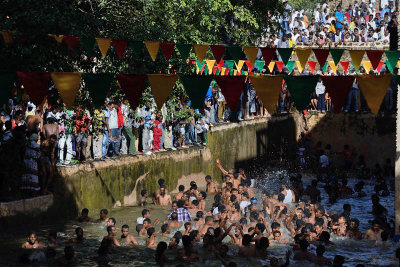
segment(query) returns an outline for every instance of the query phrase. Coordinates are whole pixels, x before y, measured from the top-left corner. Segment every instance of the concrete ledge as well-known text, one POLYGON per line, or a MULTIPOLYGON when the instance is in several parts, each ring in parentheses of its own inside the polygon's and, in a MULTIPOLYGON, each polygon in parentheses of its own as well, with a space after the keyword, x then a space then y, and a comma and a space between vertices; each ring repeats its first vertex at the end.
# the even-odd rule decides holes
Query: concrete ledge
POLYGON ((0 202, 0 217, 4 217, 13 216, 20 214, 30 214, 34 215, 38 213, 46 212, 53 204, 53 194, 47 195, 26 199, 16 201, 6 202, 0 202))

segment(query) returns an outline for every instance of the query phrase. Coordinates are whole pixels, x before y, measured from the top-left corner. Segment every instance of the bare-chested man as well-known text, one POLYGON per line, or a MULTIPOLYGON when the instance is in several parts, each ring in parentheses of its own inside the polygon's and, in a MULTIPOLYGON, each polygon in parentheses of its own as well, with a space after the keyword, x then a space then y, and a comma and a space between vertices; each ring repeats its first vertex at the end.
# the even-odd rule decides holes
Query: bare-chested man
POLYGON ((206 193, 211 194, 217 194, 219 192, 217 183, 215 183, 212 179, 210 175, 207 175, 205 178, 206 184, 207 182, 206 189, 206 193))
POLYGON ((43 127, 43 132, 45 139, 49 139, 51 137, 49 136, 55 135, 58 140, 59 134, 59 125, 58 125, 53 117, 49 117, 47 120, 47 122, 43 127))
POLYGON ((123 225, 121 228, 122 235, 121 236, 121 244, 129 246, 137 246, 138 244, 137 240, 135 239, 133 235, 129 234, 129 226, 127 225, 123 225))
POLYGON ((43 244, 37 241, 37 237, 35 233, 30 233, 28 237, 28 239, 22 246, 22 248, 27 249, 36 249, 43 248, 44 246, 43 244))
MULTIPOLYGON (((164 185, 165 187, 165 181, 164 179, 160 179, 159 178, 158 183, 160 187, 160 188, 155 191, 153 197, 153 203, 157 205, 158 203, 159 205, 158 201, 158 197, 160 194, 161 186, 164 185)), ((169 194, 168 190, 165 189, 166 194, 169 195, 169 194)))
POLYGON ((56 147, 57 137, 56 135, 51 135, 50 137, 42 142, 40 147, 41 153, 40 160, 41 166, 41 170, 43 175, 42 186, 42 192, 43 194, 47 194, 49 193, 48 188, 52 181, 53 180, 56 163, 55 160, 55 151, 56 147))
POLYGON ((160 192, 158 196, 157 203, 164 206, 171 205, 172 203, 171 196, 166 192, 165 185, 161 185, 163 186, 160 186, 160 192))
POLYGON ((372 227, 366 231, 365 236, 364 234, 364 239, 375 240, 382 240, 381 237, 381 235, 383 231, 381 227, 381 226, 378 221, 374 220, 372 223, 372 227))

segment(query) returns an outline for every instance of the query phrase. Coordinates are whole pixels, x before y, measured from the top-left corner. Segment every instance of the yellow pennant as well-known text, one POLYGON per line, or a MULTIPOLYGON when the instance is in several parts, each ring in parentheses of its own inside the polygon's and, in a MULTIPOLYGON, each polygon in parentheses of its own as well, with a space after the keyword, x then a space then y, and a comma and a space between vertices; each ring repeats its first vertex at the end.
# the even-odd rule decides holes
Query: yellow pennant
POLYGON ((336 73, 338 68, 338 65, 335 65, 334 61, 328 61, 328 63, 334 73, 336 73))
POLYGON ((365 69, 367 74, 369 74, 370 68, 371 70, 372 65, 370 61, 363 61, 362 63, 365 69))
POLYGON ((202 63, 205 57, 208 50, 209 45, 203 45, 195 44, 193 45, 196 56, 201 63, 202 63))
POLYGON ((242 72, 241 71, 245 62, 244 60, 239 60, 237 64, 235 62, 236 66, 238 72, 242 72))
POLYGON ((259 48, 257 47, 244 46, 243 49, 248 59, 252 65, 253 66, 254 66, 256 58, 257 58, 259 48))
POLYGON ((282 89, 282 80, 283 80, 282 76, 254 76, 249 78, 255 89, 257 94, 262 102, 264 106, 270 114, 274 113, 278 100, 280 90, 282 89))
POLYGON ((275 61, 271 61, 268 66, 269 71, 272 73, 275 65, 275 61))
POLYGON ((358 70, 362 61, 365 51, 363 50, 349 50, 349 53, 354 66, 356 70, 358 70))
POLYGON ((160 42, 148 41, 144 41, 144 43, 149 53, 149 54, 153 61, 155 61, 158 53, 160 42))
POLYGON ((75 99, 80 86, 81 77, 81 73, 77 72, 53 72, 52 74, 51 72, 51 77, 67 109, 72 109, 74 105, 75 99))
POLYGON ((3 30, 1 31, 3 39, 5 44, 9 44, 13 43, 13 39, 11 34, 7 31, 5 30, 3 30))
POLYGON ((380 107, 388 89, 392 79, 392 74, 386 74, 384 75, 378 75, 380 76, 372 75, 357 75, 356 78, 363 95, 365 98, 368 105, 370 109, 373 114, 378 114, 380 107))
POLYGON ((49 34, 49 36, 53 37, 56 41, 58 43, 62 43, 63 39, 63 35, 61 35, 49 34))
POLYGON ((178 75, 156 74, 147 74, 148 77, 152 93, 158 109, 161 109, 163 105, 168 98, 178 78, 178 75))
POLYGON ((101 53, 102 54, 102 58, 105 58, 110 47, 112 39, 110 38, 96 38, 97 43, 101 53))
MULTIPOLYGON (((311 48, 302 49, 298 48, 297 47, 296 52, 298 59, 298 61, 301 66, 302 71, 305 67, 312 50, 311 51, 311 48)), ((299 70, 301 73, 300 69, 299 67, 299 70)))
POLYGON ((226 68, 222 67, 221 74, 221 76, 225 76, 226 68))
POLYGON ((400 59, 397 63, 397 64, 400 69, 400 59))
POLYGON ((237 72, 238 74, 237 70, 234 70, 233 75, 233 76, 237 76, 237 72))
POLYGON ((206 63, 208 68, 208 74, 212 74, 213 68, 216 60, 205 60, 206 63))
POLYGON ((296 61, 296 64, 299 72, 302 73, 303 69, 304 69, 300 62, 301 61, 296 61))

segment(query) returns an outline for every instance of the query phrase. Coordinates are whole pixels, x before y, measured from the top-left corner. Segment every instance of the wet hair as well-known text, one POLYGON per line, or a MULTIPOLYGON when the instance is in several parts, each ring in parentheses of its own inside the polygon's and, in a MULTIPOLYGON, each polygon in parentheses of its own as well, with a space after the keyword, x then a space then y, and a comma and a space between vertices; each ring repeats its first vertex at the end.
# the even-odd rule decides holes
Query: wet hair
POLYGON ((164 189, 166 188, 164 184, 160 185, 160 190, 161 188, 164 189))
POLYGON ((272 222, 271 225, 271 229, 276 229, 280 228, 281 225, 277 222, 272 222))
POLYGON ((250 227, 249 229, 248 227, 248 233, 254 230, 254 227, 250 227))
POLYGON ((112 217, 111 217, 108 219, 112 221, 115 226, 116 223, 116 219, 112 217))
POLYGON ((227 182, 226 185, 228 187, 233 187, 233 184, 231 182, 227 182))
POLYGON ((235 195, 231 195, 230 197, 230 201, 233 202, 235 202, 237 198, 235 195))
POLYGON ((173 237, 176 239, 182 239, 182 233, 179 231, 175 232, 175 233, 173 237))
POLYGON ((106 214, 107 215, 108 214, 108 210, 106 209, 101 209, 100 213, 106 214))
POLYGON ((79 231, 82 231, 83 233, 83 229, 81 227, 77 227, 75 230, 75 232, 77 235, 79 231))
POLYGON ((313 225, 317 225, 322 227, 324 225, 324 221, 323 218, 316 218, 315 220, 315 224, 313 225))
POLYGON ((125 229, 129 229, 129 226, 125 224, 125 226, 124 224, 121 228, 122 230, 125 229))
POLYGON ((330 239, 330 233, 326 231, 324 231, 320 234, 319 241, 324 242, 328 242, 330 239))
POLYGON ((273 235, 278 234, 282 235, 281 234, 281 232, 279 231, 273 231, 273 235))
POLYGON ((265 226, 265 225, 261 223, 257 223, 256 226, 256 228, 258 228, 262 234, 264 232, 266 227, 265 226))
POLYGON ((300 243, 300 247, 302 251, 306 251, 309 246, 309 242, 307 240, 303 239, 301 241, 300 239, 299 245, 300 243))
POLYGON ((219 205, 218 208, 218 213, 224 213, 226 211, 226 207, 223 205, 219 205))
POLYGON ((195 240, 195 239, 199 232, 197 231, 199 230, 194 230, 189 233, 189 237, 193 240, 195 240))
POLYGON ((193 200, 192 203, 194 206, 198 206, 199 205, 199 201, 197 200, 193 200))
POLYGON ((151 224, 151 219, 146 218, 146 219, 143 220, 143 222, 148 222, 146 223, 151 224))
POLYGON ((215 230, 213 227, 208 227, 206 233, 206 234, 210 234, 208 235, 214 236, 215 230))
POLYGON ((248 225, 246 224, 248 223, 246 218, 241 218, 239 221, 240 224, 248 225))
POLYGON ((213 220, 213 217, 211 216, 206 216, 205 220, 205 224, 206 223, 213 220))
POLYGON ((183 208, 185 204, 185 201, 181 200, 178 200, 177 204, 178 208, 183 208))
POLYGON ((333 265, 336 266, 342 266, 344 264, 345 260, 343 256, 339 255, 335 255, 333 262, 333 265))
POLYGON ((249 199, 249 194, 247 192, 243 192, 242 196, 247 197, 245 198, 249 199))
POLYGON ((240 211, 240 205, 237 203, 236 202, 234 206, 237 211, 240 211))
POLYGON ((191 181, 190 184, 190 186, 192 186, 196 185, 196 182, 195 181, 191 181))
POLYGON ((358 219, 357 218, 354 218, 350 219, 350 222, 354 222, 357 226, 359 226, 359 222, 360 223, 358 219))
POLYGON ((160 186, 162 185, 165 184, 165 180, 161 178, 161 179, 158 180, 159 187, 160 186))
POLYGON ((260 242, 256 242, 256 247, 259 249, 267 249, 269 246, 269 241, 267 237, 261 237, 259 241, 260 242))
POLYGON ((185 189, 184 185, 179 185, 178 190, 179 188, 179 192, 181 192, 185 190, 185 189))
POLYGON ((158 243, 156 248, 156 252, 155 256, 156 262, 159 262, 161 259, 160 258, 163 253, 164 253, 167 248, 168 247, 166 242, 162 241, 158 243))
POLYGON ((305 222, 303 220, 299 219, 298 219, 296 221, 296 226, 298 229, 305 225, 305 222))
POLYGON ((190 227, 191 223, 190 222, 186 222, 184 225, 185 230, 189 225, 190 227))
POLYGON ((199 193, 202 195, 203 199, 206 199, 207 195, 206 192, 202 191, 199 193))
POLYGON ((279 194, 278 195, 278 201, 283 202, 285 198, 285 195, 281 193, 279 194))
POLYGON ((81 214, 85 214, 83 213, 88 214, 89 212, 89 210, 87 208, 83 208, 81 212, 81 214))
POLYGON ((137 233, 141 233, 139 232, 142 230, 144 226, 143 224, 138 224, 137 223, 136 228, 137 233))
POLYGON ((142 197, 146 195, 147 194, 147 190, 146 189, 142 189, 144 190, 141 190, 141 195, 142 197))
POLYGON ((166 232, 168 228, 168 224, 163 224, 161 227, 161 232, 164 233, 166 232))
POLYGON ((198 219, 202 218, 204 214, 203 213, 202 211, 197 211, 196 214, 196 218, 198 218, 198 219))
POLYGON ((115 226, 108 226, 106 229, 108 233, 112 231, 113 228, 115 228, 115 226))
POLYGON ((256 211, 254 211, 250 213, 250 217, 254 219, 254 220, 258 220, 259 216, 259 213, 256 211))
POLYGON ((204 179, 206 179, 209 180, 207 179, 211 180, 213 178, 209 175, 208 175, 204 177, 206 178, 204 179))
POLYGON ((154 227, 150 227, 147 231, 148 238, 149 237, 151 237, 155 231, 154 227))
POLYGON ((304 209, 303 214, 304 212, 305 217, 310 218, 311 217, 311 213, 310 213, 309 209, 304 209))
POLYGON ((242 244, 243 246, 247 246, 251 243, 252 239, 252 238, 249 234, 245 234, 242 239, 242 244))
POLYGON ((325 252, 325 246, 321 245, 318 245, 316 249, 316 252, 317 256, 323 256, 323 255, 325 252))
POLYGON ((238 178, 239 177, 239 173, 235 173, 233 174, 234 178, 238 178))

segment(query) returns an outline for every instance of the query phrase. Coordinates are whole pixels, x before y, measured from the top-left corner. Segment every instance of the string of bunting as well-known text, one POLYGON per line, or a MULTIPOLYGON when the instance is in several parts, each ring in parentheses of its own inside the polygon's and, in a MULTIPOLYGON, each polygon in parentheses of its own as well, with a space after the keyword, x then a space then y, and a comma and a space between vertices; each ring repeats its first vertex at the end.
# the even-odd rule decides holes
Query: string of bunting
POLYGON ((83 83, 95 107, 101 107, 110 91, 111 83, 117 81, 134 111, 137 107, 143 91, 148 83, 157 106, 159 110, 168 98, 179 78, 194 107, 199 108, 203 107, 204 101, 211 82, 215 80, 221 90, 230 109, 235 111, 247 82, 251 83, 269 113, 273 113, 277 103, 279 94, 285 82, 294 102, 295 107, 299 110, 303 110, 307 108, 312 93, 320 77, 331 97, 335 112, 339 113, 346 102, 353 83, 356 79, 372 113, 377 114, 392 79, 400 83, 400 76, 391 74, 377 75, 333 76, 310 75, 304 76, 274 75, 252 76, 234 76, 155 74, 93 74, 74 72, 54 72, 50 73, 34 72, 0 72, 0 105, 6 104, 15 85, 19 84, 35 105, 40 105, 43 101, 48 92, 51 78, 67 109, 73 109, 77 93, 83 83))
MULTIPOLYGON (((308 65, 313 73, 317 64, 312 61, 311 66, 308 60, 313 53, 321 70, 324 67, 330 54, 335 67, 328 63, 332 69, 336 69, 339 64, 347 71, 351 63, 357 71, 361 65, 364 57, 368 58, 371 64, 367 64, 368 68, 379 71, 384 63, 392 74, 400 57, 400 51, 388 50, 389 51, 377 50, 348 50, 351 59, 350 63, 341 60, 343 54, 346 49, 322 49, 300 48, 271 48, 250 46, 222 45, 194 44, 185 44, 169 42, 126 40, 121 40, 109 38, 98 38, 87 36, 82 37, 66 35, 59 35, 49 34, 57 43, 61 44, 64 42, 69 50, 80 49, 84 50, 88 57, 92 57, 96 48, 96 43, 103 59, 107 56, 112 46, 119 59, 123 58, 129 48, 137 59, 145 56, 143 52, 145 47, 152 61, 156 60, 160 50, 166 61, 170 60, 176 48, 182 60, 188 60, 192 48, 200 64, 207 64, 209 72, 215 74, 214 67, 216 66, 219 71, 222 75, 226 75, 222 70, 224 63, 223 59, 224 55, 230 57, 237 67, 243 58, 248 58, 245 63, 250 73, 257 64, 257 57, 260 50, 263 57, 264 65, 271 69, 271 64, 274 58, 279 58, 283 63, 278 68, 285 66, 289 69, 296 64, 299 70, 303 70, 308 65), (212 62, 206 58, 207 52, 210 49, 214 58, 212 62), (298 60, 293 63, 289 60, 296 53, 298 60), (386 63, 381 60, 384 54, 387 59, 386 63)), ((13 33, 3 30, 1 33, 4 43, 9 45, 13 43, 13 33)), ((242 74, 240 68, 237 69, 238 76, 242 74)), ((224 69, 233 69, 233 66, 224 69)))

